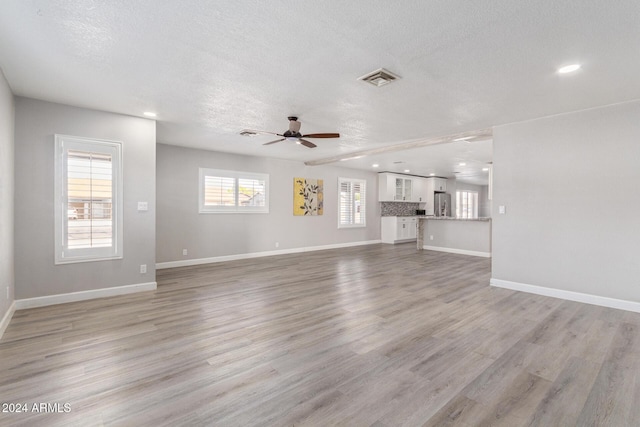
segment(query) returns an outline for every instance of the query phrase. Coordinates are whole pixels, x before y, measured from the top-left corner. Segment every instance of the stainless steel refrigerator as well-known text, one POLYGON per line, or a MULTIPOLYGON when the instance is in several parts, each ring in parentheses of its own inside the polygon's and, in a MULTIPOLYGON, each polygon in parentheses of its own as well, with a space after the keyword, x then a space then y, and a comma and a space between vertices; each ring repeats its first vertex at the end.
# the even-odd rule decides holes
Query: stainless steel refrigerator
POLYGON ((434 212, 435 216, 439 216, 450 217, 451 215, 451 196, 447 193, 442 192, 440 193, 435 193, 434 198, 434 212))

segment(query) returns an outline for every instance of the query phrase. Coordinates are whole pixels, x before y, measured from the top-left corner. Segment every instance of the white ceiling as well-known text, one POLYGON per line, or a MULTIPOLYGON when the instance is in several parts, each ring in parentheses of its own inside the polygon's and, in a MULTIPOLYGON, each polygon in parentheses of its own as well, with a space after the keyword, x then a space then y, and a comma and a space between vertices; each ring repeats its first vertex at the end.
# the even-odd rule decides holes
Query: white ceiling
MULTIPOLYGON (((163 143, 262 156, 310 161, 417 140, 434 138, 534 118, 640 98, 640 1, 568 0, 559 1, 467 0, 341 1, 291 0, 287 1, 123 0, 3 0, 0 4, 0 66, 16 95, 139 116, 145 111, 158 112, 157 139, 163 143), (315 140, 319 147, 311 150, 289 142, 262 147, 270 136, 244 137, 238 133, 245 128, 284 132, 289 114, 299 116, 303 132, 340 132, 341 139, 315 140), (378 88, 357 80, 359 76, 383 66, 402 78, 394 83, 378 88), (579 62, 583 68, 572 75, 557 75, 558 66, 579 62)), ((416 149, 411 156, 411 171, 438 169, 437 174, 450 177, 461 154, 454 145, 416 149)), ((343 162, 343 166, 371 169, 371 163, 393 162, 399 151, 343 162)), ((469 162, 490 162, 490 142, 478 143, 478 159, 466 152, 469 162)))

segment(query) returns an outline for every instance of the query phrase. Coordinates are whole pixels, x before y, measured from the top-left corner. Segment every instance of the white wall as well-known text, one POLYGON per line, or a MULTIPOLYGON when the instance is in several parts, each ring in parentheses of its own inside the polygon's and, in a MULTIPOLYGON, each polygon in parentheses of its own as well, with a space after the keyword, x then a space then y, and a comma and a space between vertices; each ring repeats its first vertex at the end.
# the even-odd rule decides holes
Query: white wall
POLYGON ((158 263, 262 252, 375 240, 380 240, 380 217, 377 199, 377 173, 330 166, 309 167, 300 162, 239 155, 158 144, 157 155, 157 259, 158 263), (198 214, 198 176, 200 167, 267 173, 270 175, 270 212, 266 214, 198 214), (367 209, 366 228, 338 229, 337 204, 337 177, 367 179, 367 209), (293 216, 293 181, 294 177, 324 179, 324 215, 309 217, 293 216), (182 249, 188 249, 188 256, 182 256, 182 249))
MULTIPOLYGON (((0 69, 0 323, 7 313, 14 299, 14 217, 13 213, 14 205, 14 120, 15 108, 13 95, 3 74, 0 69)), ((0 328, 0 337, 3 332, 0 328)))
POLYGON ((638 187, 640 180, 640 102, 633 102, 501 126, 494 128, 494 212, 501 205, 506 206, 506 215, 493 215, 493 251, 492 274, 495 279, 636 302, 640 302, 640 200, 638 187))
POLYGON ((155 122, 150 120, 17 97, 15 122, 15 266, 16 299, 21 299, 100 289, 155 281, 155 122), (63 134, 123 142, 124 259, 58 265, 54 265, 54 134, 63 134), (149 212, 137 212, 137 201, 146 201, 149 205, 149 212), (140 264, 147 264, 147 274, 139 274, 140 264))

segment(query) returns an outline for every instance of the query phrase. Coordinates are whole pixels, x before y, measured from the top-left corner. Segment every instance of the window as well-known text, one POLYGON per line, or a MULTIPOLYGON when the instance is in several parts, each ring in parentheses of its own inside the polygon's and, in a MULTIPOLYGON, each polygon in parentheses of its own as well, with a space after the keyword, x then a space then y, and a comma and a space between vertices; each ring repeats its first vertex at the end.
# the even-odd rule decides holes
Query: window
POLYGON ((474 191, 456 191, 456 218, 478 218, 478 193, 474 191))
POLYGON ((338 228, 359 227, 364 227, 366 224, 366 181, 354 179, 338 178, 339 196, 339 221, 338 228))
POLYGON ((55 260, 57 264, 118 258, 122 258, 122 162, 121 143, 69 136, 55 135, 55 166, 55 260))
POLYGON ((269 179, 269 174, 254 173, 214 169, 200 168, 199 193, 199 213, 228 213, 235 212, 258 213, 269 213, 268 187, 269 179))

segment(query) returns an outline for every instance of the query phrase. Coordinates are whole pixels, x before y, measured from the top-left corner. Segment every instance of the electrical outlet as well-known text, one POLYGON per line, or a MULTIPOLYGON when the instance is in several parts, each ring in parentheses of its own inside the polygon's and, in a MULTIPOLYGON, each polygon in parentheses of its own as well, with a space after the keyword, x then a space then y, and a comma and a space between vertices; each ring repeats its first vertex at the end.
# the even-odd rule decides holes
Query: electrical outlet
POLYGON ((279 242, 275 242, 275 247, 278 248, 279 248, 279 242))
POLYGON ((431 234, 429 237, 430 240, 433 240, 434 238, 433 234, 432 236, 431 234))
POLYGON ((147 270, 147 266, 146 264, 142 264, 141 266, 140 264, 140 273, 142 274, 146 274, 147 270))
POLYGON ((183 249, 182 252, 183 256, 189 255, 188 254, 188 253, 187 249, 183 249))
POLYGON ((140 212, 148 211, 148 202, 138 202, 138 206, 137 210, 140 212))

